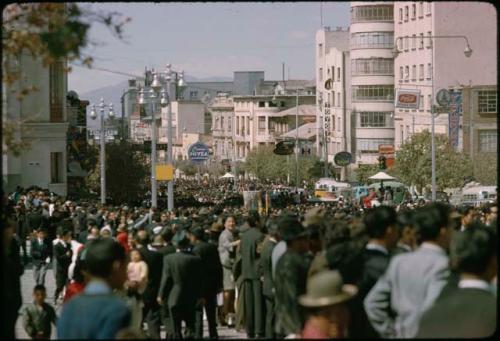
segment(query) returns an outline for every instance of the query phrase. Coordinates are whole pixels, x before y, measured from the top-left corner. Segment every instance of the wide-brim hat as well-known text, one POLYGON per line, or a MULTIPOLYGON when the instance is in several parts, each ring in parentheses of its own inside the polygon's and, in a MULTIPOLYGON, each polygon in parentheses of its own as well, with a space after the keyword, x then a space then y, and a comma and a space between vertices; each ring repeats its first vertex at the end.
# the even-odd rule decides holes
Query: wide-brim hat
POLYGON ((311 308, 328 306, 342 303, 352 298, 357 294, 358 290, 356 286, 348 284, 343 284, 342 277, 338 271, 326 270, 328 271, 322 271, 309 279, 307 283, 307 290, 306 294, 299 297, 299 302, 302 306, 311 308))
POLYGON ((280 234, 282 240, 287 241, 296 240, 294 239, 304 238, 308 236, 308 232, 302 225, 295 217, 288 216, 284 216, 279 220, 278 225, 278 230, 280 234))

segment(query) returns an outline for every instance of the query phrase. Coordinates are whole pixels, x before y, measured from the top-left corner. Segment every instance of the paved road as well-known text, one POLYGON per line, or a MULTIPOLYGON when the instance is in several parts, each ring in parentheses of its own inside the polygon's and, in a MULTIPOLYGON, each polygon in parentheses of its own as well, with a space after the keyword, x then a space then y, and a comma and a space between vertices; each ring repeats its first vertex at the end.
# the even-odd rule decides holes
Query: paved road
MULTIPOLYGON (((31 270, 31 266, 28 265, 25 269, 23 276, 21 278, 21 286, 23 302, 23 307, 28 303, 32 302, 32 291, 35 284, 33 276, 33 271, 31 270)), ((45 285, 47 289, 47 297, 46 302, 52 304, 53 302, 55 287, 55 278, 52 270, 48 270, 45 279, 45 285)), ((224 339, 239 339, 246 338, 246 334, 242 333, 239 333, 233 329, 229 329, 225 327, 218 328, 219 338, 224 339)), ((29 337, 24 330, 22 326, 22 318, 19 318, 16 325, 16 337, 19 339, 29 339, 29 337)), ((205 322, 204 335, 208 336, 208 327, 205 322)), ((55 327, 52 331, 51 339, 56 339, 55 327)), ((56 313, 60 315, 61 307, 59 304, 56 308, 56 313)), ((166 337, 164 331, 162 331, 162 338, 166 337)))

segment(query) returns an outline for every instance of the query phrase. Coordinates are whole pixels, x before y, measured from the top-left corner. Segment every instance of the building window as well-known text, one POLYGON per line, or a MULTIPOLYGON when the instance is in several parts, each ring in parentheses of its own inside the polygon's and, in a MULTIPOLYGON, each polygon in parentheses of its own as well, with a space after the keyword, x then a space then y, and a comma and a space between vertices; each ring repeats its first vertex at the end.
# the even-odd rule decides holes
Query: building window
POLYGON ((420 33, 419 45, 419 49, 423 49, 424 47, 424 34, 422 33, 420 33))
POLYGON ((197 98, 198 96, 198 92, 196 91, 190 91, 190 99, 192 100, 197 98))
POLYGON ((236 118, 236 135, 239 135, 240 133, 240 118, 238 115, 236 118))
POLYGON ((339 91, 337 94, 337 107, 340 107, 341 105, 341 98, 340 94, 341 95, 339 91))
POLYGON ((412 37, 411 42, 411 46, 412 50, 415 50, 416 48, 416 37, 415 33, 412 37))
POLYGON ((228 131, 231 132, 232 130, 232 119, 230 116, 228 119, 228 131))
POLYGON ((334 115, 332 115, 331 120, 332 125, 331 127, 332 131, 335 131, 335 127, 336 123, 335 125, 336 116, 334 115))
POLYGON ((429 15, 427 16, 431 15, 431 10, 432 2, 426 2, 426 15, 429 15))
POLYGON ((361 48, 392 48, 394 43, 394 36, 393 32, 364 32, 360 33, 355 33, 351 34, 350 45, 352 49, 361 48))
POLYGON ((337 81, 340 81, 341 79, 341 69, 339 66, 337 69, 337 81))
POLYGON ((427 79, 430 80, 432 79, 432 65, 433 64, 429 63, 427 65, 427 79))
POLYGON ((247 135, 250 135, 250 122, 249 117, 246 117, 247 123, 246 121, 247 125, 246 123, 247 132, 247 135))
POLYGON ((331 105, 332 107, 335 106, 335 91, 332 91, 332 100, 331 105))
POLYGON ((409 18, 409 7, 407 6, 405 6, 404 21, 407 22, 409 18))
POLYGON ((430 31, 426 32, 428 33, 428 37, 427 48, 432 48, 432 32, 430 31))
POLYGON ((341 117, 338 117, 338 124, 337 128, 340 133, 341 130, 341 117))
POLYGON ((497 130, 480 130, 479 133, 479 152, 496 152, 497 150, 497 137, 498 133, 497 130))
POLYGON ((412 81, 416 81, 416 65, 413 65, 412 68, 412 81))
POLYGON ((323 80, 323 68, 319 68, 319 81, 322 82, 323 80))
POLYGON ((409 80, 409 66, 405 66, 405 75, 404 79, 405 77, 405 82, 408 82, 409 80))
POLYGON ((391 85, 360 85, 358 86, 353 86, 352 91, 353 101, 375 101, 392 102, 394 99, 394 87, 391 85))
POLYGON ((281 107, 285 107, 285 101, 281 101, 280 104, 281 107))
POLYGON ((63 99, 65 95, 63 91, 64 67, 62 62, 59 61, 50 66, 49 76, 49 80, 50 112, 50 122, 56 123, 57 122, 63 122, 63 99))
POLYGON ((410 37, 406 36, 404 38, 404 50, 407 51, 408 51, 409 47, 409 38, 410 37))
POLYGON ((318 53, 320 57, 323 55, 323 44, 319 44, 318 47, 318 53))
POLYGON ((224 123, 224 116, 221 116, 220 123, 221 121, 220 127, 221 131, 224 131, 225 130, 224 123))
POLYGON ((258 119, 258 134, 261 135, 265 134, 266 126, 266 120, 264 116, 259 116, 258 119))
POLYGON ((259 107, 265 107, 265 102, 264 101, 260 101, 258 104, 259 107))
POLYGON ((356 141, 357 148, 359 151, 366 152, 378 152, 379 148, 379 145, 383 145, 387 144, 392 145, 393 143, 393 139, 374 139, 358 138, 356 141))
POLYGON ((423 17, 423 2, 419 2, 418 10, 418 14, 419 18, 423 17))
POLYGON ((268 107, 276 107, 278 106, 278 102, 274 101, 273 102, 272 100, 268 102, 268 107))
POLYGON ((402 144, 404 141, 404 132, 403 125, 400 125, 400 138, 402 144))
POLYGON ((355 59, 351 61, 351 75, 369 75, 373 74, 382 75, 394 75, 394 59, 390 58, 372 58, 368 59, 355 59))
POLYGON ((416 19, 416 4, 412 4, 412 14, 411 19, 414 20, 416 19))
POLYGON ((360 112, 359 115, 359 127, 363 128, 382 127, 388 127, 389 125, 386 119, 391 113, 389 112, 360 112))
POLYGON ((431 94, 429 94, 428 97, 428 105, 427 112, 430 112, 431 111, 432 101, 431 94))
POLYGON ((497 113, 497 91, 495 90, 486 90, 484 91, 478 91, 478 112, 481 113, 497 113))
POLYGON ((393 21, 393 5, 377 5, 375 6, 365 6, 353 7, 351 10, 351 22, 376 21, 393 21))
POLYGON ((404 70, 403 66, 400 66, 400 75, 399 79, 400 77, 400 81, 401 83, 404 77, 404 70))
POLYGON ((51 177, 51 182, 52 184, 56 184, 63 183, 63 153, 61 152, 52 152, 50 153, 51 177))
POLYGON ((403 20, 403 8, 399 8, 399 22, 401 23, 403 20))
POLYGON ((424 64, 420 64, 419 67, 419 80, 424 80, 424 64))
POLYGON ((424 95, 420 95, 419 106, 419 111, 421 111, 421 113, 424 109, 424 95))

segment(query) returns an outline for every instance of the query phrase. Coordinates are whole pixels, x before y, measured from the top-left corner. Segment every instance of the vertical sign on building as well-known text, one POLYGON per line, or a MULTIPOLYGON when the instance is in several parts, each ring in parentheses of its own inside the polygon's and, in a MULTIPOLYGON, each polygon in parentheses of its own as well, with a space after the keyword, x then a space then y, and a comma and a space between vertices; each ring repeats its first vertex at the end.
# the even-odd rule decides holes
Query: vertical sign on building
POLYGON ((450 145, 454 148, 458 148, 459 139, 459 135, 460 117, 462 113, 462 95, 460 90, 456 90, 451 92, 451 98, 449 118, 449 137, 450 145))

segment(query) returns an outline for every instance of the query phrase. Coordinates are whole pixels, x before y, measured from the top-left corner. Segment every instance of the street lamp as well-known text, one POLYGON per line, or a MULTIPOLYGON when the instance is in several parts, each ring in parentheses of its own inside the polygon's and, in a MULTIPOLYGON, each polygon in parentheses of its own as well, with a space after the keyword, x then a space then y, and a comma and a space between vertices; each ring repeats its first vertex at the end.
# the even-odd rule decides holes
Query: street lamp
MULTIPOLYGON (((431 108, 431 164, 432 197, 432 201, 436 201, 436 167, 435 144, 435 131, 434 98, 434 73, 433 71, 432 77, 431 104, 430 102, 431 108)), ((471 57, 473 51, 470 47, 467 37, 462 35, 449 35, 445 36, 428 36, 425 38, 434 39, 465 39, 466 46, 463 52, 466 58, 471 57)), ((394 46, 392 52, 394 58, 397 58, 400 52, 398 48, 398 41, 401 41, 403 37, 397 37, 395 41, 394 46)), ((432 70, 434 71, 434 43, 433 41, 431 47, 431 60, 432 70)), ((422 37, 412 36, 405 38, 416 39, 422 39, 422 37)))
MULTIPOLYGON (((163 108, 168 107, 167 116, 168 114, 168 131, 167 162, 171 167, 173 163, 172 123, 171 98, 170 87, 171 77, 172 73, 179 74, 179 80, 176 76, 176 85, 180 87, 185 87, 186 83, 184 79, 184 71, 178 73, 171 70, 171 65, 167 64, 165 72, 156 72, 152 70, 153 79, 150 85, 145 84, 144 88, 140 90, 139 104, 142 105, 152 104, 152 138, 151 149, 151 192, 152 190, 151 203, 151 207, 157 207, 157 193, 156 170, 156 144, 157 140, 156 123, 156 113, 158 104, 163 108)), ((173 192, 173 180, 168 180, 168 210, 172 211, 174 207, 173 192)))
MULTIPOLYGON (((105 156, 105 120, 104 122, 105 108, 109 109, 108 110, 108 116, 113 119, 114 115, 113 104, 106 105, 101 97, 99 106, 100 118, 100 166, 101 188, 101 204, 106 204, 106 191, 105 156)), ((94 104, 91 109, 90 116, 92 120, 95 120, 97 117, 96 107, 94 104)))

